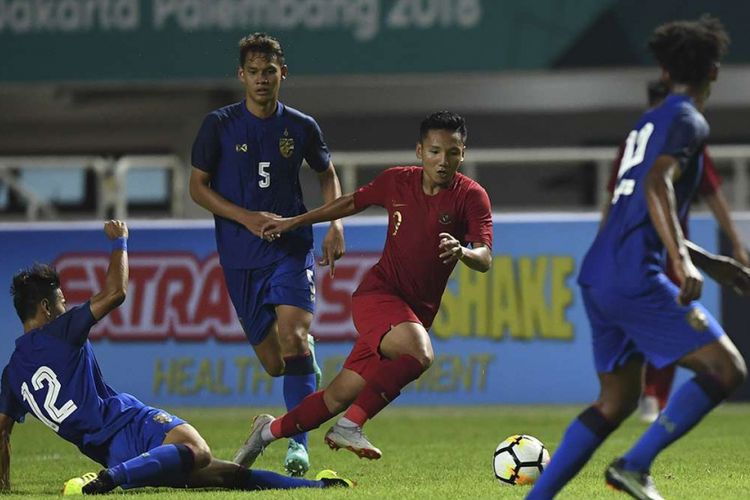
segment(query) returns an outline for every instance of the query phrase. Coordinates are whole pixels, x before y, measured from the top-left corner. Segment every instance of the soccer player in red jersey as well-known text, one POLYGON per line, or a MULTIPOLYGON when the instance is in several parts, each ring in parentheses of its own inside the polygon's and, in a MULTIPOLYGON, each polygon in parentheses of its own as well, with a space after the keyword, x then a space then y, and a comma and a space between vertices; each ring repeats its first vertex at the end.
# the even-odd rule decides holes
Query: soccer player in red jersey
POLYGON ((464 119, 455 113, 444 111, 429 115, 421 124, 416 153, 423 166, 397 167, 385 170, 369 184, 305 214, 268 223, 261 233, 272 241, 296 227, 353 215, 374 204, 388 209, 389 221, 385 245, 381 259, 365 276, 352 298, 353 321, 360 335, 341 371, 326 389, 309 395, 296 407, 280 418, 264 415, 256 417, 249 437, 238 453, 241 464, 250 465, 269 443, 279 438, 314 429, 344 410, 348 410, 327 433, 325 439, 332 449, 346 448, 363 458, 378 459, 382 453, 368 441, 361 427, 398 396, 403 388, 422 374, 432 363, 434 356, 428 331, 436 314, 449 276, 459 260, 476 271, 487 272, 491 266, 492 224, 491 207, 487 193, 478 183, 457 172, 463 161, 467 134, 464 119))
MULTIPOLYGON (((731 219, 728 204, 720 189, 721 178, 707 149, 704 145, 703 153, 704 163, 703 175, 697 193, 710 209, 724 234, 728 237, 732 245, 732 256, 744 266, 750 266, 750 260, 743 243, 731 219)), ((675 374, 675 365, 668 365, 660 369, 647 362, 644 373, 643 391, 639 405, 639 412, 642 420, 649 423, 654 421, 666 406, 675 374)), ((648 83, 648 103, 651 108, 658 106, 669 95, 669 86, 661 80, 655 80, 648 83)), ((624 142, 620 147, 612 166, 612 171, 606 187, 611 196, 614 192, 615 186, 624 148, 624 142)), ((670 258, 667 256, 665 272, 673 283, 679 284, 679 279, 675 276, 670 258)), ((688 239, 688 214, 680 222, 684 236, 688 239)), ((602 225, 606 219, 611 204, 607 203, 603 208, 602 225)))

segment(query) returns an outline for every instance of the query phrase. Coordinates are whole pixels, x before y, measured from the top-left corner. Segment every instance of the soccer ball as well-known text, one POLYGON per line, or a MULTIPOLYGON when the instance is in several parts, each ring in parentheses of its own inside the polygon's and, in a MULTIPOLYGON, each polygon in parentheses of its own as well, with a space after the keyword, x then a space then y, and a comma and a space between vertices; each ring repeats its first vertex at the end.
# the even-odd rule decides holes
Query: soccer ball
POLYGON ((493 458, 493 467, 495 476, 501 484, 518 485, 528 485, 533 484, 550 461, 549 452, 540 440, 528 435, 513 435, 501 442, 495 450, 493 458))

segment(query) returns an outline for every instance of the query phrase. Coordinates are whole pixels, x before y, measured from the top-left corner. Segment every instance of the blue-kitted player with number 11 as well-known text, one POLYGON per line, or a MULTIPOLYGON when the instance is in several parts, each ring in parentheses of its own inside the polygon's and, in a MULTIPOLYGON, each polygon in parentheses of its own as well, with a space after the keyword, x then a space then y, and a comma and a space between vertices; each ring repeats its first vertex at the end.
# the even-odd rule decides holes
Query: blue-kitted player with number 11
POLYGON ((729 40, 720 22, 707 16, 695 21, 674 21, 656 28, 648 45, 662 68, 662 77, 673 91, 661 105, 646 112, 628 136, 609 215, 583 261, 578 280, 591 327, 594 359, 600 382, 600 397, 570 424, 548 467, 527 498, 536 500, 552 498, 583 466, 608 435, 638 406, 644 356, 657 368, 676 363, 695 372, 694 377, 675 390, 659 417, 628 452, 611 464, 605 472, 607 484, 638 499, 661 499, 649 473, 652 463, 661 451, 684 435, 746 379, 746 366, 740 354, 712 315, 696 300, 701 296, 702 278, 697 266, 719 282, 747 292, 750 284, 748 271, 731 258, 712 255, 683 238, 679 222, 689 209, 690 201, 701 179, 703 146, 709 130, 702 111, 729 40), (664 262, 667 252, 680 285, 679 289, 664 274, 664 262))
MULTIPOLYGON (((288 72, 282 48, 277 40, 267 34, 257 33, 240 40, 238 76, 244 87, 246 97, 243 101, 215 110, 206 116, 193 145, 190 192, 194 201, 214 214, 217 247, 229 294, 245 333, 266 372, 273 376, 284 376, 283 392, 287 408, 291 409, 316 390, 316 367, 309 334, 314 308, 313 242, 311 227, 302 227, 273 242, 264 241, 259 235, 270 214, 291 217, 305 213, 299 177, 300 167, 304 159, 318 174, 324 202, 330 202, 341 196, 340 185, 320 129, 314 119, 279 102, 279 89, 288 72)), ((285 463, 286 470, 293 475, 302 475, 308 470, 307 435, 303 433, 290 440, 285 463)), ((334 263, 345 251, 341 221, 333 221, 323 243, 323 265, 330 265, 333 275, 334 263)))

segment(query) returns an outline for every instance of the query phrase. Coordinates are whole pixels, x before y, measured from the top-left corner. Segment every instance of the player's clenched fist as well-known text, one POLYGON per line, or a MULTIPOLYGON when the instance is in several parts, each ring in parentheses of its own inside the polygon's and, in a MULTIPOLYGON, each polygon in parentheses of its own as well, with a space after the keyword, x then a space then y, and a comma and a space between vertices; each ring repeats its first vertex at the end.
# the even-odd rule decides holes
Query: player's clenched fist
POLYGON ((112 240, 122 237, 128 238, 128 229, 126 224, 124 221, 116 220, 108 220, 104 225, 104 231, 107 237, 112 240))

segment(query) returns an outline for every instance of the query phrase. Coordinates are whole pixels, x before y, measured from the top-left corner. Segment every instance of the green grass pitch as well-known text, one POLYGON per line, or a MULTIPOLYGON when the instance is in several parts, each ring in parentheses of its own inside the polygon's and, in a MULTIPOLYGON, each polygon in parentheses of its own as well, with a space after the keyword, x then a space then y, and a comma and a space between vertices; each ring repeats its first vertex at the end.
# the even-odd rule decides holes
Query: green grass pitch
MULTIPOLYGON (((368 436, 384 451, 384 458, 375 462, 363 461, 346 451, 332 452, 321 441, 327 425, 311 433, 313 471, 328 467, 359 482, 356 490, 303 490, 254 493, 242 492, 147 489, 124 493, 119 489, 114 495, 154 499, 232 499, 260 497, 272 499, 362 498, 431 499, 523 498, 529 488, 499 485, 492 475, 491 459, 495 446, 506 436, 517 433, 531 434, 542 440, 553 452, 566 425, 583 407, 488 406, 484 407, 399 407, 387 409, 367 426, 368 436)), ((750 497, 750 431, 750 405, 728 404, 719 408, 686 437, 663 453, 654 466, 653 475, 662 494, 669 499, 737 499, 750 497)), ((25 424, 15 426, 12 437, 11 493, 0 498, 58 498, 63 481, 89 471, 96 471, 100 468, 30 416, 25 424)), ((232 409, 176 409, 175 413, 193 423, 207 440, 218 457, 229 458, 244 438, 251 417, 263 408, 232 409)), ((604 487, 603 470, 608 462, 626 449, 646 426, 631 418, 608 440, 578 477, 573 480, 558 498, 564 499, 627 498, 604 487)), ((280 471, 286 443, 280 442, 271 446, 256 463, 257 467, 280 471)))

